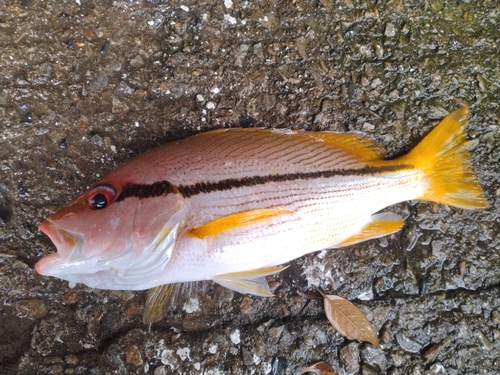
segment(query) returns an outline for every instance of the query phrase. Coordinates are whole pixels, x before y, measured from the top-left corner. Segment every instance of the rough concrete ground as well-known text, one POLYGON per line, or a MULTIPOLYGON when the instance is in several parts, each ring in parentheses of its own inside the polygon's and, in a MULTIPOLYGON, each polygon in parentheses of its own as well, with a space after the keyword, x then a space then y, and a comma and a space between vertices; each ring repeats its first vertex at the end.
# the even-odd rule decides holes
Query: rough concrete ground
POLYGON ((500 298, 499 187, 500 9, 497 1, 439 0, 201 1, 85 1, 6 0, 0 10, 0 374, 296 374, 310 362, 325 360, 340 374, 497 374, 500 367, 500 298), (392 209, 406 217, 403 231, 382 240, 300 258, 286 272, 274 278, 276 298, 268 299, 240 295, 213 285, 194 290, 163 321, 150 327, 141 324, 145 293, 100 291, 37 275, 32 266, 43 255, 55 250, 49 239, 37 231, 37 224, 104 174, 132 156, 164 142, 214 128, 233 126, 271 126, 312 130, 363 131, 386 146, 389 157, 404 154, 448 112, 465 102, 471 106, 470 135, 474 166, 490 201, 490 209, 473 212, 420 202, 403 203, 392 209), (382 348, 344 340, 328 324, 319 302, 306 302, 295 291, 314 285, 352 300, 369 316, 381 338, 382 348))

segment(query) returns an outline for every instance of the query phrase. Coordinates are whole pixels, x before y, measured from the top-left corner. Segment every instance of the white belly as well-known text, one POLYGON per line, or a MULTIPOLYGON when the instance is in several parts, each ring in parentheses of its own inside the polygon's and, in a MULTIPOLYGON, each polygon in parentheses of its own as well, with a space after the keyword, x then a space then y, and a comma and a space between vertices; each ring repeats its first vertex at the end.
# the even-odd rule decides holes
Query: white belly
POLYGON ((195 228, 215 219, 236 213, 263 208, 277 208, 289 210, 289 214, 251 225, 226 231, 215 237, 194 238, 185 233, 181 233, 166 270, 164 283, 212 279, 215 275, 227 273, 254 270, 282 264, 312 252, 336 246, 346 239, 359 232, 370 220, 371 215, 383 208, 395 203, 417 197, 423 192, 418 172, 412 171, 405 176, 400 173, 396 175, 387 174, 382 177, 362 176, 337 177, 311 181, 307 180, 290 182, 271 183, 256 187, 244 187, 226 192, 214 192, 194 197, 188 201, 190 212, 184 229, 195 228))

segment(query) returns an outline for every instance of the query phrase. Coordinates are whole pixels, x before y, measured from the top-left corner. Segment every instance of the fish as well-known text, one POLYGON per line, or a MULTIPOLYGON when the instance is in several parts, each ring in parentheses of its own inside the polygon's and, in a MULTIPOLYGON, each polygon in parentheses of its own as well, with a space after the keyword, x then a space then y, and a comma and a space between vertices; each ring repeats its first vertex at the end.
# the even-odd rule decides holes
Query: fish
POLYGON ((402 217, 392 212, 379 212, 389 206, 406 200, 424 200, 466 209, 485 209, 489 204, 472 168, 466 132, 468 108, 463 106, 449 114, 410 152, 398 158, 386 160, 383 146, 360 133, 312 132, 300 130, 250 128, 218 129, 161 145, 130 160, 109 173, 59 211, 51 215, 38 226, 50 239, 58 250, 37 261, 35 268, 39 274, 84 284, 92 288, 116 290, 150 290, 147 309, 156 310, 173 290, 172 286, 195 281, 211 280, 229 289, 260 296, 272 296, 266 277, 284 270, 288 262, 312 252, 343 247, 398 232, 404 224, 402 217))

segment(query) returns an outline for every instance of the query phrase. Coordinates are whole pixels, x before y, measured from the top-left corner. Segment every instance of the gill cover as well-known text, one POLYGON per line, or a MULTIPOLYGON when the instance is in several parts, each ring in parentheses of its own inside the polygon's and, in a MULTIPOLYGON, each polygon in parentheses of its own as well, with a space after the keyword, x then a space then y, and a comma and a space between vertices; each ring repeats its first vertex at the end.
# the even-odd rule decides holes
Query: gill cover
POLYGON ((58 251, 43 258, 35 266, 38 273, 84 284, 92 288, 123 290, 143 290, 157 285, 163 271, 171 257, 179 231, 185 217, 186 210, 183 198, 177 194, 145 198, 131 196, 121 201, 109 202, 102 207, 90 210, 89 205, 98 202, 101 206, 105 199, 106 190, 99 190, 96 195, 95 188, 85 193, 60 211, 50 217, 39 226, 40 230, 50 237, 58 251))

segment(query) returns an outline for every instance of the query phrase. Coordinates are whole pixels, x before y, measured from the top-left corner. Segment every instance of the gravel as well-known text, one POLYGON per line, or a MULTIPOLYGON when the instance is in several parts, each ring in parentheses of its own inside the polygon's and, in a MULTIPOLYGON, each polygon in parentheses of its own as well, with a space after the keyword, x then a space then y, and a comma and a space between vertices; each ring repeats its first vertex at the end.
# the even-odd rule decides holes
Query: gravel
POLYGON ((185 1, 58 1, 6 0, 0 10, 0 335, 0 374, 14 374, 297 374, 311 362, 328 361, 339 374, 497 374, 500 367, 500 320, 499 151, 500 57, 498 53, 500 13, 497 1, 405 0, 378 2, 363 0, 332 0, 283 2, 185 1), (181 304, 172 308, 161 322, 146 327, 142 322, 145 292, 95 290, 36 274, 33 266, 40 257, 55 250, 49 239, 36 229, 38 224, 107 172, 133 156, 162 143, 212 129, 242 126, 259 126, 313 130, 361 131, 385 145, 389 157, 401 155, 413 147, 445 114, 466 102, 471 110, 469 133, 475 167, 491 206, 483 211, 466 211, 414 200, 390 208, 405 217, 405 229, 391 236, 342 249, 309 255, 291 263, 291 268, 270 279, 277 297, 269 299, 241 295, 210 283, 190 288, 181 304), (312 291, 312 284, 353 301, 369 316, 382 341, 381 349, 345 340, 328 325, 320 301, 305 301, 296 290, 312 291))

